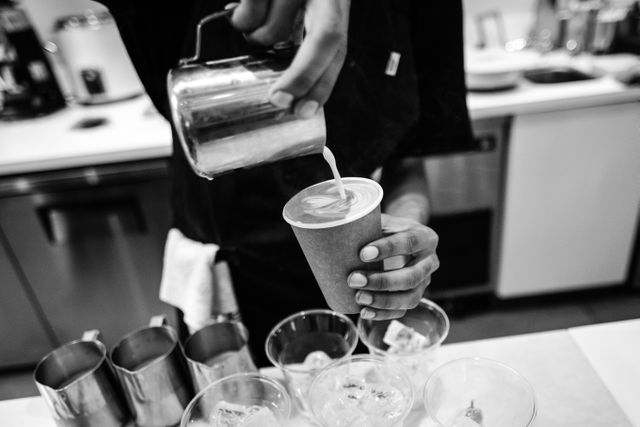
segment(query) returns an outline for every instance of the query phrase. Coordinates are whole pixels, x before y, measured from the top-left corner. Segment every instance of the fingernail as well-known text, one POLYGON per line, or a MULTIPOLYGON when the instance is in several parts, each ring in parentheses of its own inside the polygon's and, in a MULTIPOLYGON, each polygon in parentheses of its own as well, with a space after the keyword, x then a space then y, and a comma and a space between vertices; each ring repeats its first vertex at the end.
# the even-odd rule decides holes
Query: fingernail
POLYGON ((360 288, 364 287, 367 283, 367 277, 360 273, 352 273, 349 278, 349 279, 348 283, 350 287, 355 288, 360 288))
POLYGON ((373 299, 372 295, 371 295, 367 293, 359 292, 356 295, 356 302, 363 305, 368 305, 372 303, 373 299))
POLYGON ((308 119, 314 116, 318 110, 319 106, 318 102, 311 100, 309 101, 305 101, 298 107, 297 111, 297 115, 304 119, 308 119))
POLYGON ((379 251, 377 247, 373 246, 367 246, 361 250, 360 256, 363 261, 370 261, 376 259, 379 255, 379 251))
POLYGON ((375 316, 375 312, 369 309, 365 308, 363 309, 362 309, 360 313, 360 317, 363 319, 373 319, 375 316))
POLYGON ((270 101, 274 106, 282 108, 290 108, 294 99, 293 95, 289 93, 281 91, 275 91, 270 97, 270 101))

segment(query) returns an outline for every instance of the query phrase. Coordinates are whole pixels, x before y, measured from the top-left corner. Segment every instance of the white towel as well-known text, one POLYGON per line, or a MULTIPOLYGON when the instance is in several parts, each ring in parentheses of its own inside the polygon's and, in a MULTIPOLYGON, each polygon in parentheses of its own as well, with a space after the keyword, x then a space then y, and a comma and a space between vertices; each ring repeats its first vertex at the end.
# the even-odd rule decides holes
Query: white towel
POLYGON ((187 238, 178 229, 171 229, 168 234, 165 248, 163 269, 160 290, 160 299, 165 302, 182 310, 184 314, 184 321, 192 332, 199 330, 220 315, 235 314, 238 310, 228 265, 223 262, 216 263, 215 259, 219 249, 219 245, 200 243, 187 238))

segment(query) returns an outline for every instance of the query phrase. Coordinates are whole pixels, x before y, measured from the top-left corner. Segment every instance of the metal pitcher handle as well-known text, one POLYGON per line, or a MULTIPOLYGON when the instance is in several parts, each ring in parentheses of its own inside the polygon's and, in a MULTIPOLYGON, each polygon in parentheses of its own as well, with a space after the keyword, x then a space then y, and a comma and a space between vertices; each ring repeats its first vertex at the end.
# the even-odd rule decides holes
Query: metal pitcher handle
POLYGON ((184 58, 179 61, 180 65, 186 65, 192 62, 195 62, 199 60, 201 52, 202 27, 206 24, 217 19, 230 16, 234 12, 235 7, 230 7, 230 8, 220 11, 211 14, 201 19, 198 24, 196 30, 196 41, 195 52, 194 56, 188 58, 184 58))
MULTIPOLYGON (((179 64, 184 65, 199 61, 201 52, 202 34, 202 27, 208 23, 224 17, 228 17, 233 14, 233 13, 238 4, 230 4, 227 9, 213 13, 201 19, 198 24, 196 30, 196 43, 194 56, 180 59, 179 64)), ((304 30, 304 14, 300 11, 296 17, 294 23, 291 37, 288 41, 277 43, 273 48, 277 50, 289 48, 292 45, 299 45, 302 41, 304 30)))

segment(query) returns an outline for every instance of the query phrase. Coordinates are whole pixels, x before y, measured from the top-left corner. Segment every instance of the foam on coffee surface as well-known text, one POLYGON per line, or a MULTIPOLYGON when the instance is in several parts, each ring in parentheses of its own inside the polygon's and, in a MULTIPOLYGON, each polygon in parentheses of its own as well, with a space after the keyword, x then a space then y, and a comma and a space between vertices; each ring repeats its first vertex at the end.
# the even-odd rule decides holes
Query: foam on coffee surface
POLYGON ((371 180, 360 178, 342 178, 347 198, 342 198, 334 180, 326 181, 304 189, 290 200, 284 207, 284 218, 292 225, 304 228, 323 228, 340 225, 359 218, 369 213, 379 204, 382 197, 382 190, 378 184, 371 180))

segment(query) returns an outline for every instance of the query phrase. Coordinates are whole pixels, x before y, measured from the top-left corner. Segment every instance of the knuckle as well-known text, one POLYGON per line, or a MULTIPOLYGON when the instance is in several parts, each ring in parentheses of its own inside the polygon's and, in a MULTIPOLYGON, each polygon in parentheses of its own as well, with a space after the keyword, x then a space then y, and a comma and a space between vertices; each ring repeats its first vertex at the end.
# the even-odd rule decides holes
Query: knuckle
POLYGON ((336 53, 335 61, 341 66, 344 62, 347 56, 348 48, 347 39, 345 38, 343 42, 340 45, 336 53))
POLYGON ((412 269, 411 280, 411 288, 414 288, 420 285, 421 282, 427 277, 428 273, 424 268, 417 267, 412 269))
POLYGON ((417 234, 412 232, 408 232, 406 240, 407 248, 408 253, 414 253, 419 251, 420 249, 420 240, 417 234))
POLYGON ((429 276, 432 272, 432 263, 430 262, 423 262, 425 263, 421 263, 421 267, 420 270, 423 280, 425 277, 429 277, 429 276))
POLYGON ((381 278, 379 274, 372 274, 368 276, 367 280, 366 289, 373 290, 380 290, 384 289, 383 278, 381 278))
POLYGON ((376 302, 377 302, 376 306, 381 309, 389 310, 394 308, 395 305, 392 297, 387 295, 380 295, 376 296, 376 302))
POLYGON ((293 79, 291 84, 293 91, 292 89, 293 94, 299 97, 306 93, 315 85, 315 81, 312 77, 305 73, 297 74, 293 79))
POLYGON ((438 256, 434 254, 432 260, 432 264, 431 273, 432 273, 438 270, 440 266, 440 261, 438 256))
POLYGON ((395 242, 391 239, 386 239, 382 245, 381 250, 381 255, 383 255, 387 256, 390 254, 394 253, 396 246, 395 242))
POLYGON ((416 308, 419 304, 422 298, 422 295, 418 292, 413 292, 410 297, 408 303, 408 309, 412 309, 416 308))
POLYGON ((249 36, 249 40, 256 43, 264 45, 272 45, 286 39, 286 34, 283 32, 271 27, 265 27, 264 29, 260 29, 254 32, 249 36))
MULTIPOLYGON (((233 20, 232 23, 235 28, 239 31, 243 33, 248 33, 255 29, 258 25, 253 23, 242 20, 233 20)), ((247 39, 252 39, 249 37, 247 37, 247 39)))
POLYGON ((383 290, 388 290, 392 288, 393 286, 393 280, 390 278, 385 274, 379 274, 377 278, 378 285, 378 289, 383 290))
POLYGON ((384 309, 391 310, 397 310, 403 309, 407 308, 403 306, 398 296, 390 296, 387 300, 387 305, 384 309))
POLYGON ((270 30, 270 32, 272 36, 272 40, 274 40, 274 43, 282 42, 287 40, 291 37, 291 32, 289 28, 285 26, 279 26, 276 28, 274 28, 270 30))
POLYGON ((373 320, 377 320, 378 321, 387 319, 386 313, 384 311, 376 309, 370 308, 374 313, 374 315, 373 320))
POLYGON ((387 291, 393 288, 393 279, 387 276, 389 275, 383 272, 381 273, 371 274, 368 278, 367 286, 366 287, 371 290, 387 291))
POLYGON ((232 25, 238 30, 244 32, 249 32, 254 30, 258 28, 262 23, 264 18, 264 14, 260 11, 255 9, 251 9, 245 6, 241 5, 236 10, 233 14, 231 20, 232 25))
POLYGON ((405 309, 401 310, 398 310, 394 313, 393 318, 401 318, 405 316, 407 312, 407 310, 403 310, 405 309))
POLYGON ((261 33, 257 40, 260 44, 267 45, 272 45, 280 41, 282 41, 281 40, 275 32, 270 31, 266 31, 261 33))
POLYGON ((424 288, 426 291, 426 289, 431 283, 431 277, 427 277, 424 282, 423 285, 424 283, 424 288))
POLYGON ((322 78, 316 85, 313 90, 310 96, 318 101, 322 106, 328 100, 331 94, 333 88, 335 84, 335 79, 331 78, 322 78))
POLYGON ((440 237, 439 236, 435 231, 432 231, 432 236, 431 238, 434 249, 438 247, 440 237))

